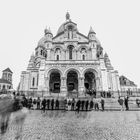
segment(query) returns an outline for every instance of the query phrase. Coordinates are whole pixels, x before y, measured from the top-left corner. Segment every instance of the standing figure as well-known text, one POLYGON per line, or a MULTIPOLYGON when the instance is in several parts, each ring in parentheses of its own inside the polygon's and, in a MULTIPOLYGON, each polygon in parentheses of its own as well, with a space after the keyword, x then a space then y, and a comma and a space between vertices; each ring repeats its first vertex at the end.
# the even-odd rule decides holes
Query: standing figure
POLYGON ((98 99, 96 97, 94 100, 94 104, 95 112, 97 110, 98 111, 99 110, 99 106, 98 99))
POLYGON ((46 104, 46 100, 45 97, 42 101, 42 109, 45 114, 46 104))
POLYGON ((55 109, 58 110, 59 110, 59 100, 58 99, 56 100, 55 109))
POLYGON ((86 110, 87 112, 88 110, 89 101, 87 100, 85 104, 86 110))
POLYGON ((103 97, 101 97, 101 106, 103 112, 104 110, 104 106, 105 102, 103 97))
POLYGON ((124 107, 123 103, 124 105, 124 100, 122 98, 121 99, 119 95, 118 101, 121 106, 121 111, 125 110, 124 109, 124 108, 123 105, 124 107))
POLYGON ((126 96, 124 101, 127 112, 129 110, 128 101, 128 96, 126 96))
POLYGON ((80 110, 81 101, 79 99, 76 104, 76 110, 78 114, 80 110))
POLYGON ((37 109, 40 109, 40 103, 41 101, 39 97, 38 96, 37 103, 37 109))
POLYGON ((50 107, 50 99, 47 99, 47 108, 49 111, 50 107))
POLYGON ((85 102, 85 100, 82 100, 81 102, 82 108, 82 112, 84 110, 85 102))
POLYGON ((52 99, 51 102, 51 108, 53 111, 54 107, 54 99, 52 99))
POLYGON ((94 105, 93 100, 91 100, 90 103, 90 110, 92 110, 94 105))
POLYGON ((35 111, 36 107, 36 99, 34 99, 33 102, 33 108, 35 111))
POLYGON ((71 105, 71 110, 75 111, 74 110, 75 104, 75 99, 73 98, 71 105))

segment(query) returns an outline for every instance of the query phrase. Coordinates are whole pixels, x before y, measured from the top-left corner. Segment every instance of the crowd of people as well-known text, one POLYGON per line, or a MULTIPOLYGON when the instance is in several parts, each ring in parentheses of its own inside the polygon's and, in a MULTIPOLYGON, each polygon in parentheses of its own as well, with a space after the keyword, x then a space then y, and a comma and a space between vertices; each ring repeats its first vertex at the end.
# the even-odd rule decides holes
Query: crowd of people
POLYGON ((27 99, 24 95, 22 102, 23 106, 27 107, 30 111, 30 109, 37 110, 35 109, 40 110, 43 112, 45 112, 47 110, 60 110, 60 109, 71 111, 69 110, 74 111, 78 111, 76 112, 83 111, 87 111, 95 109, 95 110, 99 110, 99 106, 101 106, 101 110, 104 110, 104 103, 105 103, 103 98, 98 98, 86 99, 70 98, 69 97, 64 99, 54 99, 44 98, 40 99, 39 96, 36 100, 34 97, 34 99, 31 97, 27 99))

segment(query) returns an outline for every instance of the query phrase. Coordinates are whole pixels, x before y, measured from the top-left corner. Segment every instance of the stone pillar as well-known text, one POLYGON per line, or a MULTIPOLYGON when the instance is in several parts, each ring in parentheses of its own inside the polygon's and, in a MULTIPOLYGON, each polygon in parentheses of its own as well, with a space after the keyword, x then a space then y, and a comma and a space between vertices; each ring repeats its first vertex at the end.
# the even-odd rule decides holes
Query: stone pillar
POLYGON ((49 94, 49 79, 50 81, 49 77, 45 77, 45 88, 46 94, 49 94))
POLYGON ((78 80, 79 85, 78 89, 79 93, 79 96, 83 94, 85 89, 84 84, 84 77, 79 77, 78 80))
POLYGON ((66 79, 66 77, 61 77, 61 86, 60 93, 62 96, 66 96, 67 92, 66 79))
POLYGON ((99 77, 96 77, 96 92, 97 90, 96 95, 98 97, 100 97, 100 91, 102 91, 101 81, 99 77))

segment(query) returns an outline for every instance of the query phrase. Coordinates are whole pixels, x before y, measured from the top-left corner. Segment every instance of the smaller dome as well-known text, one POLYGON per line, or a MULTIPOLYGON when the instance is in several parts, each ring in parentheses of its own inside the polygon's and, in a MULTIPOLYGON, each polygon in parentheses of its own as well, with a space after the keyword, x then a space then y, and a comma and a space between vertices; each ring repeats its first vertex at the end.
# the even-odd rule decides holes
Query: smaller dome
POLYGON ((49 29, 51 28, 47 29, 47 26, 45 30, 44 29, 45 35, 48 34, 52 34, 51 30, 49 29))

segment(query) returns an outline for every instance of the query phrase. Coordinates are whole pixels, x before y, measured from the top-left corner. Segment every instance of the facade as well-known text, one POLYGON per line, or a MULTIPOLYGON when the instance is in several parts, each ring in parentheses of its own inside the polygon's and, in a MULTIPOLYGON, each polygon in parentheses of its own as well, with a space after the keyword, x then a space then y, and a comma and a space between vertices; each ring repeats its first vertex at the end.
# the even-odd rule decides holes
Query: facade
POLYGON ((35 54, 31 55, 27 69, 21 73, 20 86, 20 91, 44 91, 45 94, 48 95, 51 93, 59 93, 59 95, 66 96, 71 92, 75 92, 81 96, 87 89, 93 89, 97 91, 107 91, 109 90, 116 91, 120 90, 120 85, 118 71, 114 70, 110 62, 109 58, 107 54, 103 52, 103 49, 99 40, 97 39, 96 35, 91 26, 87 36, 81 33, 77 28, 77 24, 72 21, 70 18, 69 12, 66 15, 66 21, 60 26, 56 35, 54 37, 50 29, 45 28, 45 32, 44 36, 40 39, 36 48, 35 49, 35 54))
POLYGON ((122 95, 124 95, 128 94, 134 96, 132 95, 136 96, 139 95, 140 91, 140 90, 135 83, 124 76, 123 75, 119 77, 121 90, 122 95))
POLYGON ((0 80, 0 91, 7 90, 11 89, 12 87, 12 76, 13 72, 8 68, 4 70, 3 69, 2 78, 0 80))

